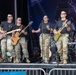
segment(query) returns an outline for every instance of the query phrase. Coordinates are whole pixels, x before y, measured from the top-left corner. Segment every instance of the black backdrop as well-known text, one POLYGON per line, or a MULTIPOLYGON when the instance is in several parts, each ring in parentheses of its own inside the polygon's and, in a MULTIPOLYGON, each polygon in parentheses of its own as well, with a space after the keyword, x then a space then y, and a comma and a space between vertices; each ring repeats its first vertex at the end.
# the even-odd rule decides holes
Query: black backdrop
MULTIPOLYGON (((0 0, 0 22, 6 20, 6 17, 8 13, 10 13, 14 16, 15 16, 14 9, 14 0, 0 0)), ((23 20, 23 24, 26 26, 28 22, 28 18, 27 5, 27 0, 17 0, 17 12, 18 10, 17 14, 19 14, 17 16, 22 18, 23 20)))

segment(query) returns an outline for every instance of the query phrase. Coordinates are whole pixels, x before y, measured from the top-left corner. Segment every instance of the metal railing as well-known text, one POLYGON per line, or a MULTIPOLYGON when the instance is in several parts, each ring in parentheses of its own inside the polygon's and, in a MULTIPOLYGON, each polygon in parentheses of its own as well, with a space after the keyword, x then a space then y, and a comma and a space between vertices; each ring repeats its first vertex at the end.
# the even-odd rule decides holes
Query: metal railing
POLYGON ((22 72, 26 72, 26 75, 46 75, 45 71, 41 68, 0 68, 0 72, 20 72, 20 71, 22 72))
POLYGON ((26 75, 76 75, 76 68, 54 68, 50 70, 48 70, 48 72, 41 68, 0 68, 0 72, 26 72, 26 75))
POLYGON ((49 71, 49 75, 76 75, 76 68, 54 68, 49 71))

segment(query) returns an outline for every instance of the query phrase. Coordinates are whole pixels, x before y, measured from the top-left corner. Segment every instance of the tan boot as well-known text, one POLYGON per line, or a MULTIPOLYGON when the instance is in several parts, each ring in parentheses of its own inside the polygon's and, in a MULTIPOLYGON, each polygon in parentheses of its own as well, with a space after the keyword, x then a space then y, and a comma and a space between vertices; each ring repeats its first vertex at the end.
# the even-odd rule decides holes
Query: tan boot
POLYGON ((30 63, 30 60, 27 58, 26 57, 26 62, 29 63, 30 63))
POLYGON ((16 58, 14 56, 13 60, 13 63, 16 63, 16 58))
POLYGON ((63 60, 63 64, 67 64, 67 60, 63 60))
POLYGON ((61 61, 60 64, 63 64, 63 61, 61 61))
POLYGON ((14 58, 14 63, 21 63, 21 60, 16 58, 14 58))
POLYGON ((3 58, 0 57, 0 62, 3 62, 3 58))
POLYGON ((19 63, 21 63, 21 59, 19 59, 19 63))

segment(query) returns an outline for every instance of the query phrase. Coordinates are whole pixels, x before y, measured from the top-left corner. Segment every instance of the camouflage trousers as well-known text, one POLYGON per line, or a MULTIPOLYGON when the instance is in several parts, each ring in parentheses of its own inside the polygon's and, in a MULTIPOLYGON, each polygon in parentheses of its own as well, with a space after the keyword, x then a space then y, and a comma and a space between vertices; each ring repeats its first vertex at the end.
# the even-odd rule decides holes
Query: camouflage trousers
POLYGON ((7 39, 5 38, 1 40, 1 46, 2 58, 5 59, 6 59, 6 55, 7 53, 5 52, 9 52, 10 53, 9 56, 12 56, 12 52, 13 48, 11 37, 7 37, 7 39))
POLYGON ((46 62, 50 61, 49 60, 49 52, 50 42, 51 38, 50 40, 51 37, 50 34, 43 34, 45 33, 39 35, 41 36, 38 38, 40 38, 40 42, 41 54, 42 59, 46 62))
POLYGON ((19 41, 18 42, 18 43, 15 47, 15 52, 16 56, 15 54, 16 58, 20 59, 21 57, 21 53, 20 48, 21 50, 20 45, 22 47, 22 51, 25 58, 29 58, 27 47, 27 42, 25 38, 23 37, 21 37, 19 41))
POLYGON ((56 45, 57 45, 58 53, 60 57, 60 59, 61 61, 69 59, 68 58, 68 44, 67 46, 68 42, 68 36, 70 35, 66 34, 65 34, 61 35, 61 36, 57 42, 56 45))

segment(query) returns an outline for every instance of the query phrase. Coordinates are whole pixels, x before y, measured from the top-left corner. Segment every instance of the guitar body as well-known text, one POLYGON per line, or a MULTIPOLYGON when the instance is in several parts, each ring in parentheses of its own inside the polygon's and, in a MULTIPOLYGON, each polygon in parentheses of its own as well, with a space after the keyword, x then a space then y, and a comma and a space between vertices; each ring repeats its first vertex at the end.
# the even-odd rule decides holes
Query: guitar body
POLYGON ((12 38, 12 44, 15 45, 17 44, 20 39, 19 35, 18 37, 19 33, 20 32, 16 32, 12 38))
POLYGON ((54 40, 57 42, 61 35, 61 33, 57 33, 59 34, 54 34, 54 40))

